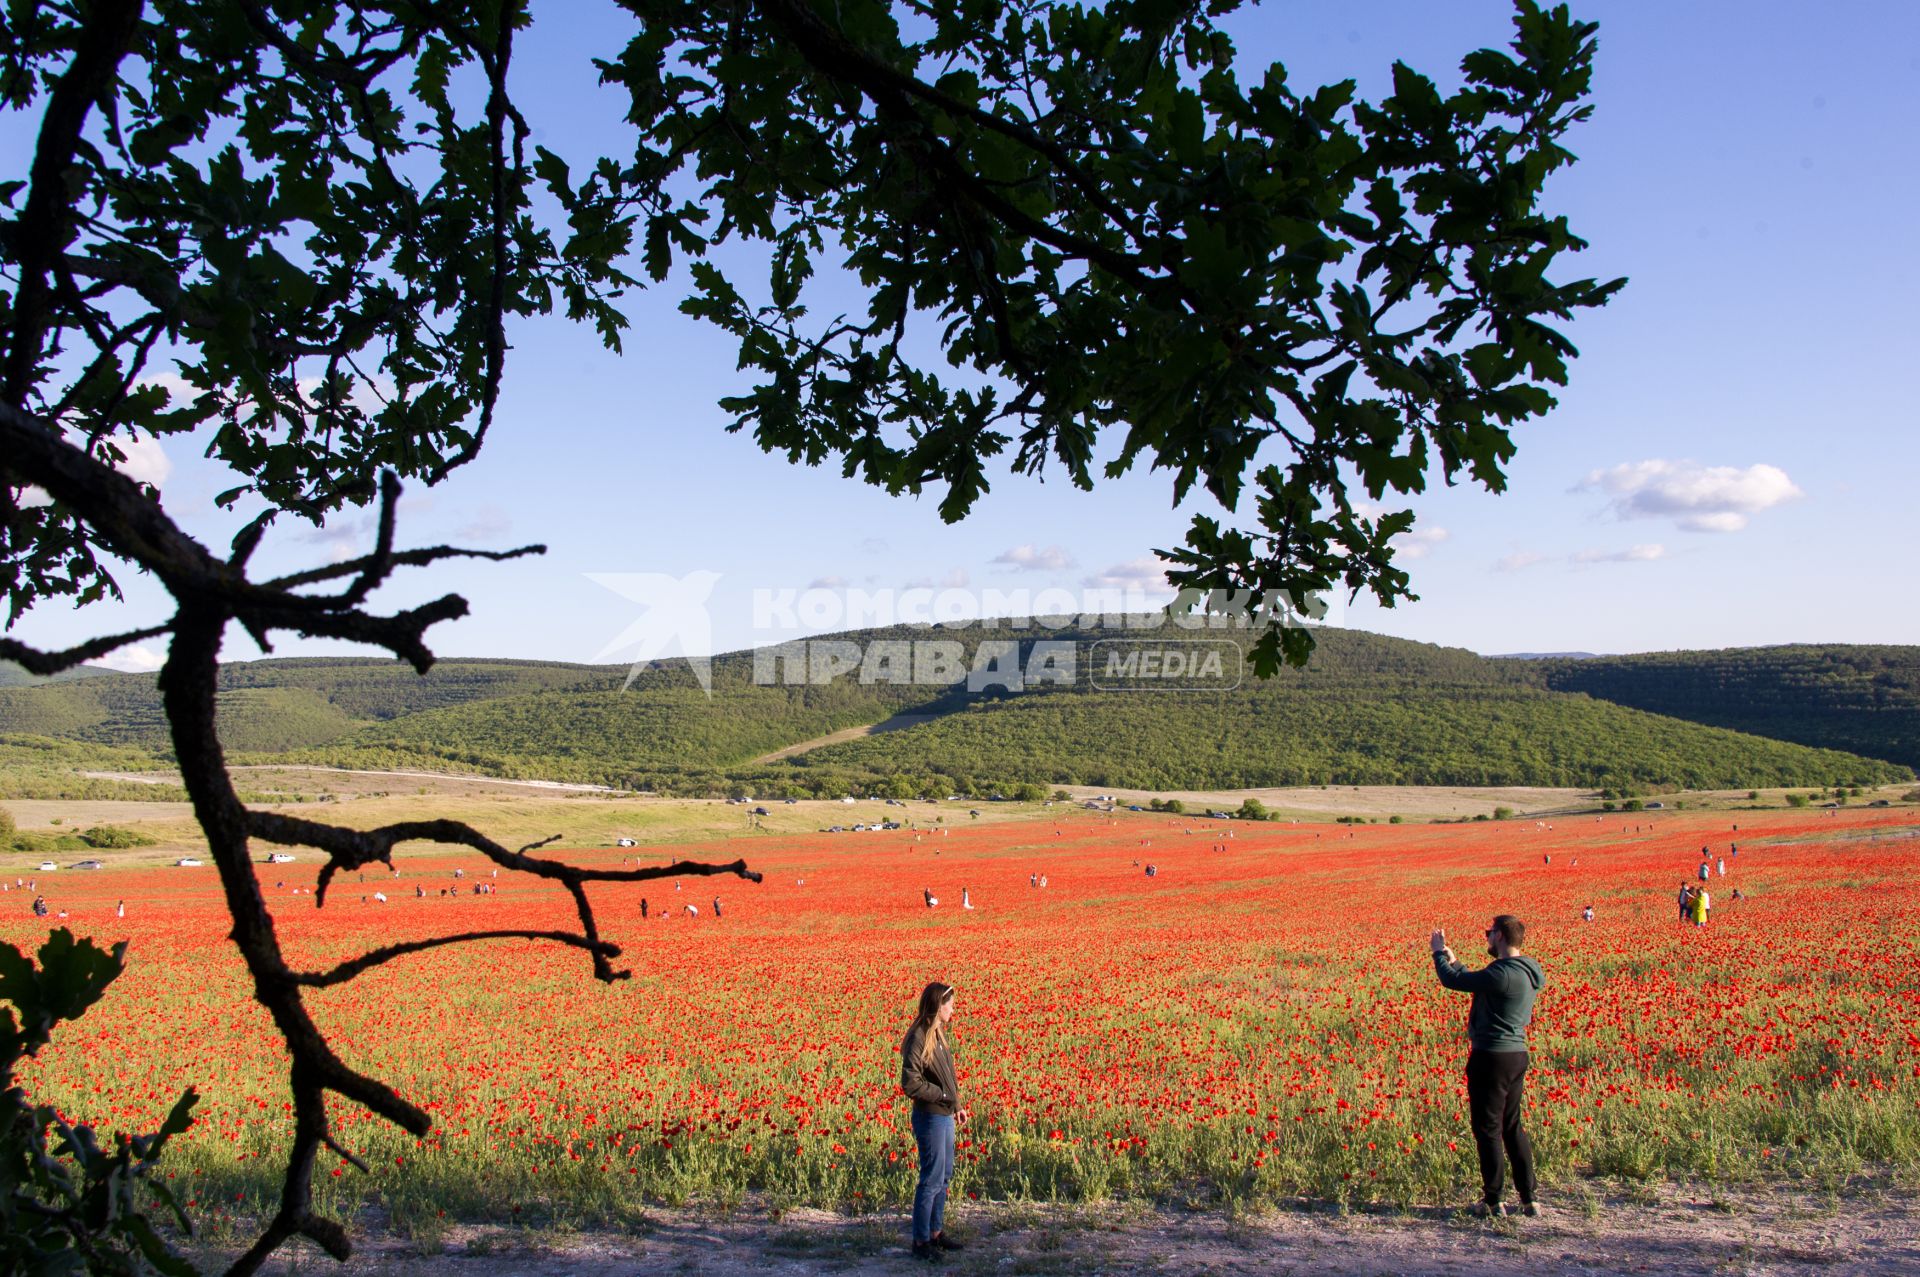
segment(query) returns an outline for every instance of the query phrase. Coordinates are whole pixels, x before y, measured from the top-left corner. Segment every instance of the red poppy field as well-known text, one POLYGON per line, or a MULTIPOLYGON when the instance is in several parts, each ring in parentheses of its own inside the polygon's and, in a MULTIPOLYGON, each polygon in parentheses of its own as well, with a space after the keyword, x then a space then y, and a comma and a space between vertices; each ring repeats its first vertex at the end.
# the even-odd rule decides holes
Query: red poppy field
MULTIPOLYGON (((901 1204, 914 1186, 907 1102, 897 1092, 898 1046, 921 984, 935 977, 957 985, 956 1056, 970 1119, 960 1127, 956 1191, 990 1198, 1260 1201, 1294 1196, 1407 1203, 1460 1202, 1476 1182, 1462 1077, 1467 999, 1437 986, 1426 935, 1441 925, 1470 964, 1493 912, 1519 913, 1549 978, 1533 1023, 1528 1120, 1549 1187, 1591 1176, 1738 1178, 1834 1174, 1920 1155, 1920 846, 1910 812, 1717 812, 1437 825, 1253 825, 1145 815, 1012 822, 919 837, 908 831, 780 837, 715 845, 713 860, 745 854, 766 883, 694 878, 595 890, 603 933, 623 944, 634 979, 604 987, 578 952, 518 941, 457 946, 398 961, 308 1000, 346 1057, 432 1111, 437 1129, 421 1142, 335 1101, 336 1133, 374 1172, 328 1163, 321 1206, 380 1201, 400 1224, 426 1214, 614 1220, 643 1202, 766 1200, 857 1209, 901 1204), (1728 862, 1707 928, 1680 924, 1673 898, 1706 847, 1728 862)), ((195 1126, 166 1156, 201 1219, 254 1214, 274 1184, 289 1125, 282 1055, 265 1014, 248 1000, 211 869, 110 869, 40 886, 70 918, 32 919, 23 894, 7 894, 0 938, 31 949, 52 925, 129 947, 129 970, 97 1007, 21 1070, 22 1085, 77 1117, 122 1129, 151 1129, 188 1084, 204 1094, 195 1126)), ((380 943, 481 927, 571 927, 564 890, 490 871, 479 856, 418 850, 312 907, 313 862, 258 867, 290 959, 317 968, 380 943)), ((559 852, 576 861, 618 863, 619 851, 559 852)))

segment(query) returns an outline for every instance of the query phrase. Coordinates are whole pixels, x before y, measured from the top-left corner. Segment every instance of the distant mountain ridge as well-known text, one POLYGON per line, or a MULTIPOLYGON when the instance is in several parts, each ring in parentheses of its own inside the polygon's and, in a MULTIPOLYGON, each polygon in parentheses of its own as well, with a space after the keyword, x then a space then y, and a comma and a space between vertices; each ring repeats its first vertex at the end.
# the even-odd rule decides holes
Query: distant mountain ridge
MULTIPOLYGON (((234 663, 221 667, 222 733, 236 762, 277 759, 586 781, 677 792, 821 793, 1024 784, 1200 789, 1305 784, 1505 784, 1728 787, 1888 782, 1907 778, 1920 758, 1920 648, 1794 647, 1635 657, 1546 654, 1500 658, 1348 630, 1323 630, 1311 665, 1229 690, 1099 691, 1086 674, 1095 645, 1117 632, 999 624, 956 627, 894 627, 821 638, 860 646, 956 641, 971 661, 983 641, 1014 642, 1024 662, 1038 640, 1075 644, 1079 672, 1071 684, 1018 691, 860 680, 856 673, 796 686, 758 684, 751 650, 714 657, 710 698, 678 660, 648 670, 625 692, 626 667, 504 660, 444 660, 422 678, 401 662, 367 658, 305 658, 234 663), (913 727, 827 745, 767 764, 754 759, 899 714, 923 716, 913 727)), ((0 689, 0 736, 48 738, 166 753, 169 742, 152 675, 103 674, 0 689)), ((1245 650, 1245 633, 1204 631, 1202 637, 1245 650)))

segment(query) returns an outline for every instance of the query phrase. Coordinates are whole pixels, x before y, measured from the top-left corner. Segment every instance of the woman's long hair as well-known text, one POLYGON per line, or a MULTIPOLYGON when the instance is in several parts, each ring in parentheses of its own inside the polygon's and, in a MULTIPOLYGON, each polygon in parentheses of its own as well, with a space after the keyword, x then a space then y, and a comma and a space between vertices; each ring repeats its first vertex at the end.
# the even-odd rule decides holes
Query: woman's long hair
POLYGON ((933 981, 926 985, 920 996, 917 1013, 910 1032, 921 1034, 918 1049, 918 1062, 923 1068, 930 1062, 936 1046, 947 1044, 946 1033, 937 1018, 940 1008, 955 996, 954 987, 939 981, 933 981))

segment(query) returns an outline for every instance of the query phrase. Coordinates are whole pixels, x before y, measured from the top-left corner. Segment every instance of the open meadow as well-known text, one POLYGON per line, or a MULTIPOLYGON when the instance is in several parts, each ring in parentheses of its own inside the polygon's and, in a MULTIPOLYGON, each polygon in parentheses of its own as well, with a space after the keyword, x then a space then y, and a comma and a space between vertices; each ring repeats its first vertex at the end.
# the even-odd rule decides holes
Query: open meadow
MULTIPOLYGON (((963 1199, 1251 1209, 1297 1201, 1423 1209, 1467 1201, 1475 1175, 1462 1083, 1466 998, 1438 988, 1427 952, 1427 930, 1446 926, 1465 959, 1492 912, 1518 912, 1549 978, 1533 1026, 1528 1120, 1551 1197, 1580 1204, 1620 1183, 1833 1184, 1920 1158, 1920 828, 1911 809, 1620 814, 1429 825, 1262 823, 1075 811, 933 830, 770 834, 713 843, 711 859, 747 855, 766 882, 694 878, 594 890, 603 933, 623 944, 634 979, 605 987, 575 951, 508 940, 407 957, 309 1001, 347 1057, 430 1109, 437 1129, 422 1141, 336 1103, 336 1130, 374 1173, 330 1161, 319 1193, 325 1209, 376 1210, 400 1235, 436 1236, 462 1219, 617 1229, 653 1206, 740 1204, 898 1213, 913 1188, 913 1143, 897 1081, 898 1044, 920 985, 935 977, 958 985, 957 1054, 966 1103, 955 1189, 963 1199), (1672 897, 1707 849, 1728 862, 1705 930, 1679 924, 1672 897)), ((213 869, 160 866, 136 850, 96 872, 25 873, 67 918, 33 919, 21 891, 0 895, 0 939, 31 948, 54 926, 130 946, 128 974, 21 1073, 28 1091, 109 1128, 150 1129, 189 1084, 205 1095, 192 1131, 168 1150, 169 1172, 215 1240, 255 1218, 274 1187, 289 1128, 283 1054, 234 957, 213 869)), ((409 845, 386 870, 346 875, 316 911, 314 858, 257 867, 291 960, 317 969, 382 943, 476 928, 567 926, 564 889, 492 872, 480 856, 409 845)), ((668 856, 645 847, 556 851, 583 864, 668 856)))

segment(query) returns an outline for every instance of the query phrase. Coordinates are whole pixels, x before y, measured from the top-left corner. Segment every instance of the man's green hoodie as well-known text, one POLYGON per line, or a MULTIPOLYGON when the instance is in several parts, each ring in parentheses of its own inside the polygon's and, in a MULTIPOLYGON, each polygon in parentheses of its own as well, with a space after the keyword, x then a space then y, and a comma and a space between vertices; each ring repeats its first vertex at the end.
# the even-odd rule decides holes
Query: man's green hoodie
POLYGON ((1544 986, 1544 971, 1534 959, 1523 954, 1500 959, 1479 971, 1470 971, 1443 953, 1433 954, 1438 977, 1445 987, 1474 994, 1467 1028, 1472 1049, 1487 1052, 1515 1052, 1527 1050, 1526 1031, 1538 991, 1544 986))

